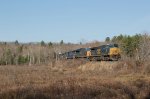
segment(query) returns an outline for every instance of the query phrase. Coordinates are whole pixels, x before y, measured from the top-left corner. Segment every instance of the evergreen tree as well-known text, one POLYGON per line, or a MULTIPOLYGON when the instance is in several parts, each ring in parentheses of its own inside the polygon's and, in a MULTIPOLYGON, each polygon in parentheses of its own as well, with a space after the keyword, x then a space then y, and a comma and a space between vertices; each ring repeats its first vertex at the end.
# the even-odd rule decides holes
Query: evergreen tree
POLYGON ((117 40, 117 36, 115 36, 110 40, 115 43, 117 40))
POLYGON ((19 45, 19 43, 17 39, 15 42, 15 45, 19 45))
POLYGON ((49 47, 53 46, 53 44, 54 43, 50 42, 48 44, 49 47))
POLYGON ((64 44, 64 41, 62 39, 60 42, 60 45, 64 44))
POLYGON ((46 45, 44 41, 42 39, 41 44, 41 46, 45 46, 46 45))
POLYGON ((110 41, 110 37, 106 37, 105 42, 109 43, 110 41))

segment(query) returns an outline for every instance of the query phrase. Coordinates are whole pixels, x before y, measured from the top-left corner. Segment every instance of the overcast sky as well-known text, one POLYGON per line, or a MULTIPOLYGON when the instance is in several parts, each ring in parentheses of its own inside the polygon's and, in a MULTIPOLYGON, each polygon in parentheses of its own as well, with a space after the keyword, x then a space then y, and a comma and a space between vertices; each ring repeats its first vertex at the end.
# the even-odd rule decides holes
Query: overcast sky
POLYGON ((84 40, 91 41, 95 40, 102 41, 107 37, 111 37, 115 35, 123 34, 127 34, 131 35, 145 31, 150 31, 150 0, 0 0, 0 41, 13 41, 17 40, 21 42, 35 42, 43 40, 47 42, 51 41, 54 42, 58 42, 62 40, 66 42, 79 42, 84 39, 84 40))

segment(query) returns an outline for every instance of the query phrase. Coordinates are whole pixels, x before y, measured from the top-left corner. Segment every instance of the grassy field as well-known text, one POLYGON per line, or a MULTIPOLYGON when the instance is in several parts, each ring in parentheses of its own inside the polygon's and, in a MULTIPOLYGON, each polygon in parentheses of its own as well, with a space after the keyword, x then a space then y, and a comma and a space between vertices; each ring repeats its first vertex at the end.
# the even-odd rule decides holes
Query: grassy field
POLYGON ((51 63, 50 65, 36 66, 0 66, 0 99, 117 99, 149 99, 150 97, 150 76, 147 74, 136 72, 135 71, 131 69, 131 66, 123 62, 90 62, 79 60, 78 61, 74 60, 69 60, 71 61, 60 61, 56 63, 52 67, 51 63))

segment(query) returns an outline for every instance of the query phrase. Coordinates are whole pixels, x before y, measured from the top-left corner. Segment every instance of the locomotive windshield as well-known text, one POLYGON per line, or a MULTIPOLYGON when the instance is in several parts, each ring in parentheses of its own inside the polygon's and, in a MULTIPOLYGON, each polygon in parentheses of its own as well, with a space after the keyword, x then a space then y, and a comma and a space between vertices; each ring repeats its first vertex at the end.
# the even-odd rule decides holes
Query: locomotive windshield
POLYGON ((114 47, 118 47, 118 44, 114 44, 114 47))
POLYGON ((110 44, 109 46, 110 48, 114 47, 118 47, 118 44, 110 44))

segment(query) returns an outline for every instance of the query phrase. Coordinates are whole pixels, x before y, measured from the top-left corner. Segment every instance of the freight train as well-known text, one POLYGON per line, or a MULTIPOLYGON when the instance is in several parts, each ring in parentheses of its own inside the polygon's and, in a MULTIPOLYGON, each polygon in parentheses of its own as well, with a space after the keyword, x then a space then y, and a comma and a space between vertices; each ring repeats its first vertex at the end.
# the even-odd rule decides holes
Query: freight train
POLYGON ((108 45, 103 45, 95 47, 89 48, 82 48, 71 51, 66 52, 61 54, 59 54, 59 58, 62 59, 74 59, 81 58, 85 58, 91 61, 99 61, 97 60, 101 61, 105 61, 108 60, 115 61, 119 60, 121 57, 121 52, 119 46, 118 48, 118 44, 106 44, 108 45))

